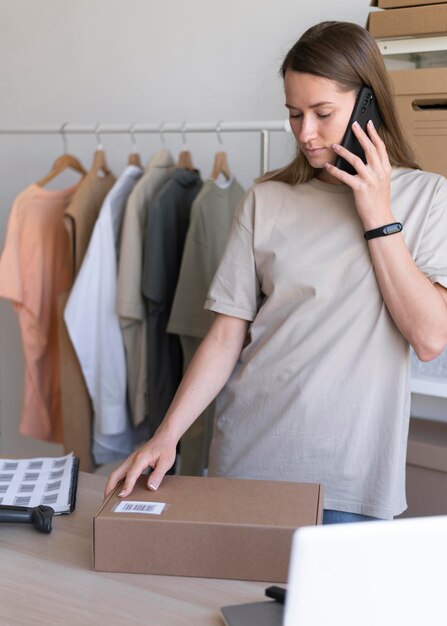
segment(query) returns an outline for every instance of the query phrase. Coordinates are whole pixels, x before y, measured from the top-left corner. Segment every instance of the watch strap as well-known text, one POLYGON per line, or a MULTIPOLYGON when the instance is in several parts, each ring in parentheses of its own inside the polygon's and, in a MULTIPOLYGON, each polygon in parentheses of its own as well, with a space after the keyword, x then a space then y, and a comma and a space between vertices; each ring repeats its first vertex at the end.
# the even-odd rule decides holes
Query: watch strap
POLYGON ((365 232, 364 235, 365 239, 368 240, 379 237, 386 236, 397 233, 402 231, 403 227, 402 223, 398 222, 394 222, 365 232))

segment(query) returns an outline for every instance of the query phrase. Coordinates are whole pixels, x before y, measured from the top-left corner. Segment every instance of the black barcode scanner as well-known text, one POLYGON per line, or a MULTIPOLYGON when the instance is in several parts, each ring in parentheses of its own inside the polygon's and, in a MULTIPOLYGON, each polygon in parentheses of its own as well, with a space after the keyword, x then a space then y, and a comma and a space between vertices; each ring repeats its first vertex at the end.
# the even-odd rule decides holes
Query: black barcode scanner
POLYGON ((34 507, 27 507, 8 505, 0 505, 0 523, 29 523, 33 525, 36 530, 47 534, 52 531, 52 520, 54 513, 54 509, 48 506, 42 505, 34 507))

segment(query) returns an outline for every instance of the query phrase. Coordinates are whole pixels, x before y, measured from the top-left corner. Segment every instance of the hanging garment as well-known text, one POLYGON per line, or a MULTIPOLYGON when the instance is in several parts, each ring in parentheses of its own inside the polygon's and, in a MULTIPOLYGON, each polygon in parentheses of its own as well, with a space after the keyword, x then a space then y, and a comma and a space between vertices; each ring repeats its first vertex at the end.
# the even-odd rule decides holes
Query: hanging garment
POLYGON ((204 305, 210 285, 222 257, 229 235, 235 211, 243 196, 244 190, 234 178, 226 186, 219 186, 212 180, 207 180, 194 202, 191 210, 190 225, 186 238, 179 276, 168 325, 168 332, 202 339, 207 332, 214 317, 211 311, 204 309, 204 305))
MULTIPOLYGON (((191 211, 190 224, 186 238, 179 278, 171 311, 167 332, 179 335, 182 347, 185 371, 198 346, 208 330, 215 314, 203 307, 212 280, 221 260, 229 235, 235 211, 243 196, 245 190, 233 179, 220 187, 214 180, 207 180, 194 202, 191 211)), ((181 442, 181 454, 180 473, 184 475, 202 475, 208 463, 208 451, 211 440, 214 405, 214 401, 192 425, 183 436, 181 442)))
POLYGON ((99 175, 97 169, 91 169, 79 186, 72 200, 65 210, 64 220, 67 231, 71 254, 71 278, 66 292, 60 296, 58 305, 61 381, 61 395, 64 445, 66 452, 71 451, 80 458, 80 468, 84 471, 93 471, 95 464, 92 455, 92 406, 80 365, 68 334, 63 315, 68 296, 83 260, 93 228, 104 199, 116 180, 114 174, 99 175))
MULTIPOLYGON (((215 408, 215 403, 213 400, 197 419, 193 423, 184 434, 181 439, 180 446, 180 460, 178 474, 186 476, 203 476, 208 465, 209 448, 211 443, 215 408)), ((180 340, 183 357, 183 371, 185 372, 202 340, 198 338, 184 335, 181 335, 180 340)))
POLYGON ((129 195, 144 171, 130 164, 123 172, 105 199, 94 228, 86 254, 65 308, 64 319, 84 376, 92 403, 94 419, 93 438, 101 447, 112 450, 112 458, 105 460, 102 453, 102 462, 114 461, 117 453, 122 457, 128 455, 133 449, 133 436, 130 428, 126 397, 126 366, 124 344, 116 308, 117 270, 117 255, 123 214, 129 195), (121 436, 114 439, 108 441, 108 436, 121 436))
POLYGON ((58 191, 45 189, 33 184, 17 196, 13 203, 9 218, 4 250, 0 262, 0 296, 11 299, 19 317, 25 363, 24 398, 19 433, 47 441, 62 442, 62 428, 60 382, 59 347, 57 328, 57 300, 60 293, 67 289, 70 283, 70 259, 67 234, 63 222, 64 211, 72 199, 78 186, 58 191))
POLYGON ((135 186, 129 198, 125 209, 121 237, 119 259, 117 296, 117 310, 120 320, 126 352, 127 376, 127 388, 132 422, 136 425, 142 424, 147 414, 147 376, 146 319, 145 304, 141 289, 143 262, 143 240, 146 227, 146 216, 149 206, 156 194, 168 180, 174 169, 174 161, 168 150, 162 149, 155 153, 145 168, 145 173, 135 186))
POLYGON ((146 221, 146 230, 144 244, 144 264, 142 290, 147 302, 148 390, 148 417, 151 434, 157 428, 172 400, 182 376, 182 352, 178 336, 168 334, 166 330, 178 278, 186 234, 189 224, 191 206, 203 184, 198 171, 190 171, 186 169, 176 169, 150 205, 146 221))

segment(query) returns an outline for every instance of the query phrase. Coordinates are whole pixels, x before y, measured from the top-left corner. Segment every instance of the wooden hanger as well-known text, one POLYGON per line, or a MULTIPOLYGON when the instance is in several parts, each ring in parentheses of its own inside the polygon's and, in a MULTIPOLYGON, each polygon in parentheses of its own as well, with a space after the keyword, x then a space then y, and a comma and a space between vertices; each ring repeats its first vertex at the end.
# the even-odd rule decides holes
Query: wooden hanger
POLYGON ((106 161, 105 153, 102 147, 101 147, 96 150, 94 154, 92 166, 91 171, 95 172, 98 174, 102 173, 102 175, 107 176, 111 173, 106 161))
POLYGON ((133 165, 142 168, 141 160, 139 152, 137 146, 135 136, 135 123, 132 123, 129 129, 132 145, 132 151, 128 159, 128 165, 133 165))
POLYGON ((210 178, 215 182, 221 173, 227 181, 231 179, 231 172, 228 163, 227 155, 225 151, 220 151, 215 154, 215 158, 212 172, 210 178))
POLYGON ((61 127, 60 131, 63 142, 64 154, 56 159, 50 172, 43 178, 39 180, 36 184, 41 187, 45 186, 45 185, 67 169, 72 169, 78 172, 84 177, 86 174, 86 170, 78 159, 72 155, 68 154, 68 145, 65 130, 65 128, 69 122, 65 122, 61 127))
POLYGON ((177 165, 176 164, 177 169, 181 168, 186 169, 194 172, 195 168, 193 164, 191 152, 187 148, 186 135, 185 130, 186 126, 186 122, 183 122, 181 129, 181 132, 183 140, 184 149, 179 154, 177 165))
POLYGON ((68 154, 64 154, 56 159, 50 172, 36 183, 38 186, 43 187, 60 174, 67 169, 72 169, 78 172, 83 176, 87 175, 86 174, 86 170, 78 159, 72 155, 68 154))
MULTIPOLYGON (((210 178, 215 181, 216 181, 221 173, 227 181, 231 179, 231 172, 229 166, 226 152, 221 150, 216 153, 212 172, 210 178)), ((216 132, 219 143, 222 145, 223 143, 221 135, 221 130, 222 122, 218 122, 216 126, 216 132)))
POLYGON ((99 131, 100 126, 99 122, 94 129, 95 134, 97 142, 97 149, 94 154, 92 166, 91 171, 95 172, 98 175, 108 176, 111 172, 107 164, 106 159, 105 153, 103 148, 99 131))
POLYGON ((141 159, 139 153, 135 152, 134 152, 129 155, 128 161, 128 165, 133 165, 142 168, 141 159))
POLYGON ((184 150, 180 152, 176 168, 181 168, 186 169, 190 171, 194 171, 195 169, 192 159, 192 157, 191 152, 187 150, 184 150))

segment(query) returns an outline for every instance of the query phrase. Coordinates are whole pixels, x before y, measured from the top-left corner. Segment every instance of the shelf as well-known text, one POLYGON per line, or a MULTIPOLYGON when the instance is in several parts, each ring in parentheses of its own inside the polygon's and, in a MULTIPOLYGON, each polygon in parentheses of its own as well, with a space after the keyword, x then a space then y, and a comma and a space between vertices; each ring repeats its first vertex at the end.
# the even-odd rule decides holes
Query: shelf
MULTIPOLYGON (((441 36, 419 37, 412 36, 396 38, 375 39, 380 51, 389 69, 401 69, 399 65, 390 68, 389 63, 402 63, 402 69, 406 65, 414 67, 447 67, 447 35, 441 36)), ((411 393, 420 396, 439 398, 443 407, 442 399, 447 399, 447 383, 440 379, 421 375, 417 376, 413 375, 411 379, 411 393)), ((426 402, 421 397, 420 402, 426 402)), ((447 415, 442 420, 447 421, 447 415)))
POLYGON ((440 51, 447 50, 447 36, 435 36, 431 37, 405 37, 393 39, 375 39, 383 56, 407 54, 426 52, 440 51))
POLYGON ((447 383, 445 382, 433 380, 432 378, 411 378, 411 392, 414 394, 436 397, 441 398, 447 398, 447 383))

